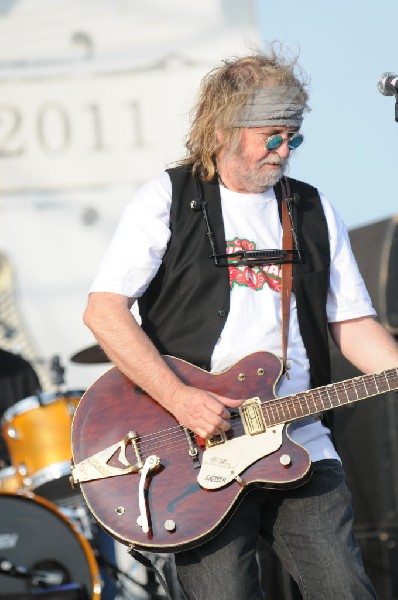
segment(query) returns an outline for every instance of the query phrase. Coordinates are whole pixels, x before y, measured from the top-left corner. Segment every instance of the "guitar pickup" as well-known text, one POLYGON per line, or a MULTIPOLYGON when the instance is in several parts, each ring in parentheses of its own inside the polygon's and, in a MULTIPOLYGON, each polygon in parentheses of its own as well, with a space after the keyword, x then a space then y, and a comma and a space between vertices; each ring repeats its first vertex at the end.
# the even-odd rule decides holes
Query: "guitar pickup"
POLYGON ((245 433, 252 436, 266 432, 266 427, 262 410, 260 398, 258 396, 245 401, 239 408, 239 410, 245 433))
POLYGON ((224 431, 220 434, 216 435, 206 438, 205 442, 206 448, 210 448, 224 443, 227 441, 227 437, 224 431))

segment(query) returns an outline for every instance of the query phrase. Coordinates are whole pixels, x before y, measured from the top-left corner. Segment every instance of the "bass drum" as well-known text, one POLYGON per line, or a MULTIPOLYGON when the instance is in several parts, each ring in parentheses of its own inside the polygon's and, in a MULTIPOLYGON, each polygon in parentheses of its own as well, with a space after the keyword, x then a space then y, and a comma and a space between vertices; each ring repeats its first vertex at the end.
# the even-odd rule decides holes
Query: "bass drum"
POLYGON ((90 545, 75 529, 53 504, 42 498, 30 495, 4 493, 0 495, 0 599, 9 600, 28 597, 37 598, 51 598, 53 590, 54 597, 67 598, 100 599, 101 589, 99 570, 90 545))

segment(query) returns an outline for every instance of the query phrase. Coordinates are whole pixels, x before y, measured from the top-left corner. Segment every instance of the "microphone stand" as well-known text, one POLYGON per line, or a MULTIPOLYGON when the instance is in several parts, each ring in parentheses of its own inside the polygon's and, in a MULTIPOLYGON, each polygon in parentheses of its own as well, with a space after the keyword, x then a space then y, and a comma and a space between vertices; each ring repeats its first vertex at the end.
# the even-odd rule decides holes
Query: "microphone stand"
POLYGON ((119 589, 125 589, 125 583, 123 582, 123 578, 129 581, 135 585, 139 587, 144 591, 150 593, 151 600, 155 600, 159 597, 151 594, 155 591, 155 587, 152 588, 152 586, 148 587, 148 584, 143 583, 139 581, 126 572, 120 569, 115 563, 111 561, 102 554, 96 549, 94 547, 97 562, 100 567, 104 567, 116 584, 119 589))
POLYGON ((50 362, 51 380, 53 385, 56 386, 57 391, 61 391, 63 384, 65 383, 64 376, 65 369, 61 363, 60 355, 53 355, 50 362))

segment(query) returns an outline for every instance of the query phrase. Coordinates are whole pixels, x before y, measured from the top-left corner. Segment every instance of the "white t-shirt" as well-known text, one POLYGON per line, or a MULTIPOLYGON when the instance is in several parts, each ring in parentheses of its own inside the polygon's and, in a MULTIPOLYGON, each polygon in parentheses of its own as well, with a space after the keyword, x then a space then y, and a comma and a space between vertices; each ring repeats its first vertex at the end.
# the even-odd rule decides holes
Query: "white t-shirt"
MULTIPOLYGON (((142 186, 126 208, 104 260, 90 291, 111 292, 137 298, 143 294, 159 268, 170 236, 169 221, 172 189, 169 174, 163 173, 142 186)), ((280 266, 250 267, 230 267, 230 310, 221 334, 211 357, 211 371, 216 372, 223 370, 250 353, 263 350, 282 356, 280 276, 280 266)), ((233 192, 220 185, 222 209, 228 253, 241 249, 281 249, 282 231, 274 189, 258 194, 245 194, 233 192)), ((322 204, 328 224, 331 256, 330 283, 326 309, 328 322, 336 322, 375 314, 368 294, 352 253, 346 228, 338 214, 321 194, 322 204)), ((292 293, 288 348, 289 378, 282 376, 277 389, 277 396, 281 397, 310 389, 309 363, 298 326, 295 297, 292 293)), ((290 425, 290 436, 307 449, 313 461, 338 457, 330 438, 330 431, 319 421, 308 423, 290 425)))

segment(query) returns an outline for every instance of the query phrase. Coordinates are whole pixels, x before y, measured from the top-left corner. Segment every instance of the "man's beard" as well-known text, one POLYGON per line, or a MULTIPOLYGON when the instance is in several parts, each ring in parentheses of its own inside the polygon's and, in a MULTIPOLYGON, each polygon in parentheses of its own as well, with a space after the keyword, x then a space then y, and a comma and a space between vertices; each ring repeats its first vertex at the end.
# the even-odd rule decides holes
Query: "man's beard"
POLYGON ((268 156, 263 160, 259 162, 256 168, 249 172, 247 172, 243 175, 248 189, 251 189, 253 193, 264 191, 274 186, 283 176, 287 168, 288 164, 288 160, 278 157, 272 157, 268 156), (268 164, 279 165, 276 167, 269 169, 263 167, 268 164))

